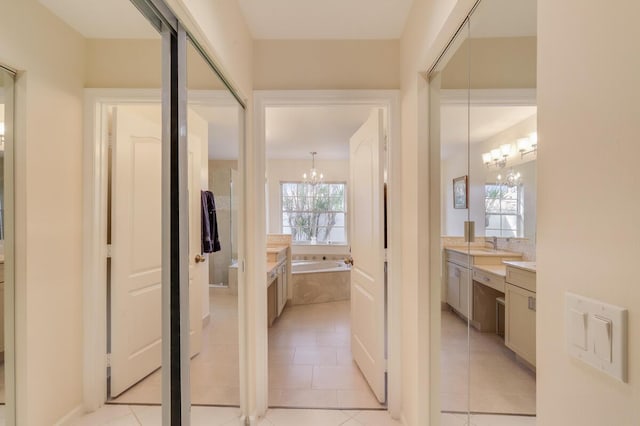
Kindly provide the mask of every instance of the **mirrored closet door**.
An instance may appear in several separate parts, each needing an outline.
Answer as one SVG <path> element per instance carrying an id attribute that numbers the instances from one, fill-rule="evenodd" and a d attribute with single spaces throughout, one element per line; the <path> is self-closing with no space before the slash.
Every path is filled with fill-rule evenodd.
<path id="1" fill-rule="evenodd" d="M 437 264 L 441 265 L 441 279 L 433 283 L 434 289 L 440 289 L 441 311 L 440 322 L 440 376 L 439 397 L 442 411 L 466 416 L 503 415 L 534 416 L 536 396 L 535 355 L 535 268 L 537 113 L 535 100 L 536 78 L 536 0 L 482 0 L 477 3 L 439 61 L 429 74 L 431 142 L 439 147 L 439 164 L 431 164 L 435 171 L 431 178 L 440 181 L 441 229 L 431 231 L 441 235 L 441 248 Z"/>

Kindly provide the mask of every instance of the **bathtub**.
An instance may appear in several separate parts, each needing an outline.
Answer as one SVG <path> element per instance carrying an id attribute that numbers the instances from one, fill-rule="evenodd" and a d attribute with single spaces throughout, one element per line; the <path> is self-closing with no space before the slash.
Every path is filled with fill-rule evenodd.
<path id="1" fill-rule="evenodd" d="M 344 271 L 350 269 L 350 265 L 344 263 L 344 261 L 332 260 L 296 260 L 292 262 L 292 274 L 298 274 L 322 272 Z"/>
<path id="2" fill-rule="evenodd" d="M 308 261 L 292 261 L 292 305 L 299 305 L 337 301 L 350 299 L 350 265 L 346 264 L 340 260 L 318 260 Z"/>

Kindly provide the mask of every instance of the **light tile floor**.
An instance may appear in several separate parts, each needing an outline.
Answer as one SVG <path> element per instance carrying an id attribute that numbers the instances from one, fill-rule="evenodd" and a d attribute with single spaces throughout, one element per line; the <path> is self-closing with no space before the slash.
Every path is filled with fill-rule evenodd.
<path id="1" fill-rule="evenodd" d="M 442 311 L 441 368 L 441 392 L 442 410 L 447 411 L 465 412 L 468 408 L 467 389 L 470 383 L 471 397 L 470 411 L 480 413 L 535 414 L 536 402 L 536 386 L 535 373 L 516 361 L 513 353 L 504 345 L 504 341 L 493 333 L 480 333 L 471 327 L 470 340 L 470 367 L 469 364 L 466 322 L 450 311 Z"/>
<path id="2" fill-rule="evenodd" d="M 265 417 L 259 420 L 258 424 L 262 426 L 359 426 L 363 425 L 378 426 L 398 426 L 402 424 L 390 418 L 386 411 L 299 409 L 269 409 Z M 72 424 L 74 426 L 161 426 L 161 407 L 155 406 L 106 405 L 97 411 L 87 414 Z M 469 424 L 465 415 L 443 413 L 441 426 L 536 426 L 536 417 L 481 415 L 473 415 Z M 239 418 L 240 412 L 238 408 L 222 407 L 192 407 L 191 416 L 191 426 L 243 426 Z"/>
<path id="3" fill-rule="evenodd" d="M 239 370 L 238 331 L 237 296 L 215 293 L 210 288 L 210 320 L 202 332 L 202 351 L 192 359 L 190 368 L 191 378 L 191 398 L 193 403 L 198 404 L 221 405 L 232 405 L 239 406 Z M 161 370 L 159 369 L 118 397 L 110 401 L 115 403 L 136 404 L 161 404 Z"/>
<path id="4" fill-rule="evenodd" d="M 269 330 L 269 405 L 273 407 L 332 408 L 350 408 L 357 409 L 384 408 L 376 399 L 359 369 L 352 359 L 350 344 L 350 301 L 341 301 L 305 305 L 287 306 L 280 317 Z"/>

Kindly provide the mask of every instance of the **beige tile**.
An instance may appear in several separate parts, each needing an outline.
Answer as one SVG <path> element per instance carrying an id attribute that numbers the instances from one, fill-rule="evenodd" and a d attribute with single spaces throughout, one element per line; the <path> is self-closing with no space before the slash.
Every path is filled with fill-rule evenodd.
<path id="1" fill-rule="evenodd" d="M 309 346 L 316 346 L 317 343 L 316 338 L 316 330 L 300 330 L 278 329 L 280 330 L 275 330 L 269 333 L 269 347 L 286 347 Z"/>
<path id="2" fill-rule="evenodd" d="M 269 406 L 282 407 L 297 407 L 320 408 L 338 408 L 337 390 L 296 389 L 294 390 L 288 389 L 277 389 L 269 392 Z"/>
<path id="3" fill-rule="evenodd" d="M 337 360 L 337 364 L 342 365 L 354 365 L 353 356 L 350 347 L 338 347 L 336 348 Z"/>
<path id="4" fill-rule="evenodd" d="M 158 405 L 154 406 L 131 406 L 131 409 L 138 420 L 142 426 L 161 425 L 162 423 L 162 407 Z"/>
<path id="5" fill-rule="evenodd" d="M 296 347 L 269 347 L 268 361 L 270 366 L 273 365 L 289 365 L 293 364 L 294 355 L 296 351 Z"/>
<path id="6" fill-rule="evenodd" d="M 191 408 L 191 426 L 219 426 L 226 425 L 234 421 L 239 423 L 241 413 L 238 408 L 230 407 L 200 407 L 196 406 Z"/>
<path id="7" fill-rule="evenodd" d="M 348 415 L 339 410 L 322 410 L 282 409 L 269 409 L 265 417 L 275 425 L 280 426 L 338 426 L 350 419 Z"/>
<path id="8" fill-rule="evenodd" d="M 464 411 L 468 408 L 466 392 L 471 392 L 471 409 L 475 411 L 503 413 L 535 413 L 536 375 L 515 360 L 514 354 L 506 348 L 502 339 L 492 333 L 480 333 L 471 328 L 468 332 L 465 321 L 445 310 L 442 314 L 441 338 L 442 342 L 441 359 L 441 394 L 442 408 L 446 410 Z M 468 345 L 467 333 L 471 337 Z"/>
<path id="9" fill-rule="evenodd" d="M 384 405 L 379 403 L 376 397 L 370 389 L 364 390 L 337 390 L 338 406 L 342 408 L 378 409 L 384 407 Z"/>
<path id="10" fill-rule="evenodd" d="M 351 366 L 313 366 L 313 388 L 318 389 L 358 390 L 364 390 L 368 389 L 368 385 L 359 370 Z"/>
<path id="11" fill-rule="evenodd" d="M 317 332 L 317 344 L 320 346 L 329 346 L 350 347 L 350 341 L 351 337 L 349 333 L 341 332 Z"/>
<path id="12" fill-rule="evenodd" d="M 108 424 L 116 420 L 134 415 L 128 405 L 106 405 L 96 411 L 85 415 L 71 424 L 73 426 L 99 426 Z"/>
<path id="13" fill-rule="evenodd" d="M 332 347 L 297 347 L 293 359 L 293 364 L 304 365 L 337 365 L 337 358 L 336 349 Z"/>
<path id="14" fill-rule="evenodd" d="M 386 410 L 365 410 L 353 417 L 353 420 L 357 422 L 357 424 L 372 426 L 400 426 L 403 424 L 399 421 L 391 418 L 389 414 Z"/>
<path id="15" fill-rule="evenodd" d="M 301 366 L 291 365 L 289 366 L 272 366 L 269 370 L 269 389 L 311 389 L 313 374 L 313 366 Z"/>
<path id="16" fill-rule="evenodd" d="M 222 405 L 240 406 L 240 390 L 238 386 L 234 387 L 224 386 L 212 386 L 210 385 L 202 388 L 192 388 L 191 400 L 192 404 L 212 404 L 211 401 L 215 401 L 215 404 Z"/>

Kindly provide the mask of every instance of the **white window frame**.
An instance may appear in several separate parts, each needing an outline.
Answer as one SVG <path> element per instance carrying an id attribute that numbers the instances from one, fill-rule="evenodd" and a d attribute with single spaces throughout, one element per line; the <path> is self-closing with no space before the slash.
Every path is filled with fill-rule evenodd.
<path id="1" fill-rule="evenodd" d="M 313 245 L 341 246 L 345 246 L 349 244 L 349 235 L 348 222 L 349 218 L 348 213 L 348 185 L 346 181 L 325 181 L 320 184 L 339 184 L 344 186 L 344 191 L 343 195 L 344 203 L 344 210 L 339 211 L 337 210 L 333 212 L 340 213 L 344 213 L 344 225 L 340 227 L 344 228 L 345 237 L 344 241 L 334 242 L 336 243 L 328 242 L 317 242 Z M 283 217 L 285 212 L 283 202 L 283 186 L 286 184 L 306 184 L 302 181 L 287 180 L 279 182 L 280 188 L 279 200 L 280 206 L 279 223 L 281 232 L 284 233 L 284 219 Z M 292 241 L 292 244 L 297 245 L 307 245 L 312 244 L 311 241 Z"/>

